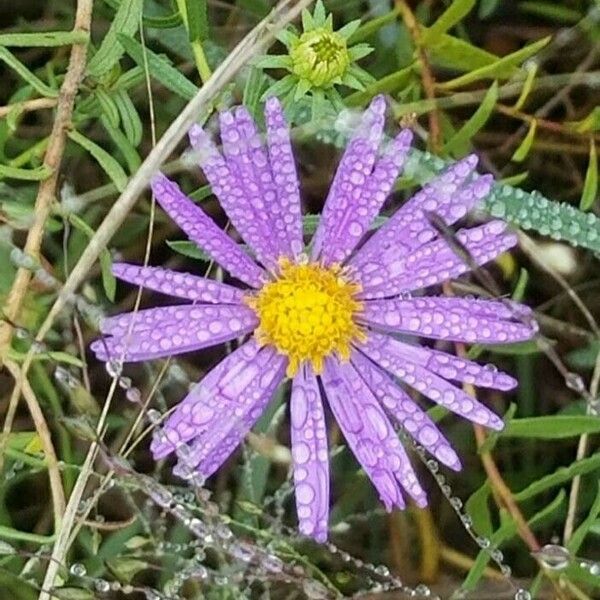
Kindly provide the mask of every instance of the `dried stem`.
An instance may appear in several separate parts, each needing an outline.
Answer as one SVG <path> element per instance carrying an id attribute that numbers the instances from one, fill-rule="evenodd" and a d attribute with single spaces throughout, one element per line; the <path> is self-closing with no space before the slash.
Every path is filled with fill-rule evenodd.
<path id="1" fill-rule="evenodd" d="M 56 454 L 52 441 L 49 427 L 32 388 L 27 380 L 21 381 L 22 376 L 18 365 L 7 359 L 6 366 L 15 381 L 15 389 L 21 389 L 43 449 L 47 466 L 53 504 L 54 524 L 54 531 L 56 535 L 60 529 L 66 502 Z"/>
<path id="2" fill-rule="evenodd" d="M 396 6 L 399 10 L 415 46 L 417 58 L 420 66 L 422 83 L 425 94 L 428 100 L 435 102 L 435 87 L 436 83 L 431 70 L 424 46 L 422 42 L 420 26 L 413 12 L 405 0 L 396 0 Z M 438 153 L 441 148 L 441 130 L 438 111 L 434 106 L 428 114 L 429 124 L 429 141 L 431 150 Z"/>
<path id="3" fill-rule="evenodd" d="M 50 173 L 49 177 L 40 183 L 34 207 L 34 219 L 23 249 L 25 254 L 38 261 L 46 223 L 54 199 L 65 146 L 67 130 L 70 126 L 76 96 L 85 70 L 87 51 L 87 41 L 73 45 L 66 75 L 60 90 L 54 124 L 50 136 L 43 163 Z M 32 275 L 29 269 L 19 267 L 3 308 L 4 320 L 0 321 L 0 367 L 11 343 L 13 329 L 12 325 L 18 318 Z M 73 31 L 89 34 L 92 14 L 93 0 L 79 0 L 78 2 Z"/>

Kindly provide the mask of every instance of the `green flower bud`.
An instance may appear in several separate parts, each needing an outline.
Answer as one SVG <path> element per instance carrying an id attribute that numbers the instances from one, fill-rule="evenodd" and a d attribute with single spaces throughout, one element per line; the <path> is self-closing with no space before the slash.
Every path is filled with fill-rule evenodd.
<path id="1" fill-rule="evenodd" d="M 346 39 L 341 35 L 326 28 L 317 28 L 303 33 L 293 45 L 290 51 L 290 56 L 292 63 L 291 72 L 300 79 L 308 81 L 312 86 L 324 88 L 328 87 L 335 83 L 339 83 L 350 65 L 351 59 L 347 46 Z"/>

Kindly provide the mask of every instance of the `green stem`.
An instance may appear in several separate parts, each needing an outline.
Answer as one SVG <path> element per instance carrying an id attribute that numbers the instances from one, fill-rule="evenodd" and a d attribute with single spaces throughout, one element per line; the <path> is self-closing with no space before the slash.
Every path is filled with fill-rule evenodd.
<path id="1" fill-rule="evenodd" d="M 206 83 L 211 76 L 212 72 L 208 64 L 201 41 L 199 40 L 190 41 L 194 57 L 196 66 L 202 82 Z M 185 0 L 177 0 L 177 6 L 186 30 L 189 31 L 187 12 Z"/>

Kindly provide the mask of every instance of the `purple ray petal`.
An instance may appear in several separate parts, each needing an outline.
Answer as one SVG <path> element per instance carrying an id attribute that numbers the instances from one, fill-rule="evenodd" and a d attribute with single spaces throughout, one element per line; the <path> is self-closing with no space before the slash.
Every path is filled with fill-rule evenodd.
<path id="1" fill-rule="evenodd" d="M 114 263 L 112 267 L 113 274 L 118 278 L 124 281 L 171 296 L 204 303 L 227 304 L 238 304 L 242 302 L 243 292 L 235 287 L 210 279 L 200 277 L 187 273 L 183 273 L 159 267 L 141 266 L 124 263 Z"/>
<path id="2" fill-rule="evenodd" d="M 407 256 L 401 255 L 394 261 L 375 270 L 363 274 L 361 282 L 364 291 L 360 294 L 360 298 L 380 298 L 392 296 L 438 284 L 470 271 L 472 264 L 483 265 L 517 244 L 516 234 L 505 232 L 507 225 L 501 221 L 492 221 L 481 226 L 459 231 L 456 236 L 458 240 L 467 251 L 472 263 L 459 253 L 463 249 L 455 249 L 442 237 L 424 245 Z"/>
<path id="3" fill-rule="evenodd" d="M 160 173 L 154 176 L 151 185 L 157 200 L 162 207 L 186 234 L 190 238 L 208 253 L 211 257 L 234 277 L 253 287 L 261 287 L 267 276 L 265 272 L 244 252 L 240 246 L 216 225 L 212 219 L 205 214 L 203 210 L 183 194 L 178 186 Z"/>
<path id="4" fill-rule="evenodd" d="M 220 115 L 221 134 L 224 150 L 227 156 L 227 162 L 210 137 L 199 125 L 193 125 L 189 132 L 189 137 L 192 147 L 199 153 L 199 162 L 214 193 L 236 229 L 253 251 L 260 262 L 271 270 L 277 266 L 278 253 L 269 224 L 264 213 L 264 206 L 253 206 L 259 192 L 253 179 L 254 167 L 247 162 L 248 138 L 240 134 L 232 113 L 226 112 Z M 239 161 L 234 159 L 236 152 L 240 157 Z"/>
<path id="5" fill-rule="evenodd" d="M 431 454 L 441 462 L 456 471 L 461 470 L 461 463 L 457 454 L 437 426 L 406 392 L 399 387 L 385 372 L 380 369 L 360 352 L 354 352 L 351 360 L 371 390 L 383 406 L 402 426 L 413 439 L 424 446 Z"/>
<path id="6" fill-rule="evenodd" d="M 231 377 L 238 376 L 254 362 L 259 352 L 260 348 L 256 340 L 252 338 L 227 356 L 210 371 L 204 377 L 178 405 L 173 413 L 164 424 L 162 430 L 154 436 L 151 446 L 151 450 L 155 459 L 163 458 L 174 451 L 182 444 L 206 431 L 213 420 L 221 416 L 220 407 L 215 398 L 219 383 L 225 376 Z"/>
<path id="7" fill-rule="evenodd" d="M 114 336 L 94 341 L 90 346 L 100 360 L 113 360 L 122 358 L 126 363 L 173 355 L 208 347 L 230 340 L 250 332 L 257 326 L 258 321 L 253 311 L 245 305 L 183 305 L 149 309 L 105 319 L 101 325 L 102 333 Z"/>
<path id="8" fill-rule="evenodd" d="M 300 193 L 299 184 L 290 137 L 289 127 L 287 123 L 279 99 L 272 97 L 267 100 L 265 107 L 265 116 L 267 131 L 267 140 L 269 156 L 273 178 L 276 188 L 279 206 L 282 212 L 281 218 L 285 226 L 287 256 L 297 257 L 302 253 L 304 248 L 302 226 Z"/>
<path id="9" fill-rule="evenodd" d="M 226 374 L 215 384 L 212 400 L 202 406 L 213 406 L 215 410 L 214 418 L 206 422 L 206 428 L 194 434 L 194 439 L 185 452 L 181 454 L 179 463 L 173 473 L 185 474 L 194 468 L 204 479 L 213 474 L 233 452 L 254 425 L 269 403 L 276 389 L 284 378 L 287 360 L 284 356 L 277 354 L 273 348 L 265 347 L 256 355 L 255 359 L 242 370 Z"/>
<path id="10" fill-rule="evenodd" d="M 293 381 L 290 410 L 291 416 L 291 436 L 296 504 L 300 531 L 305 535 L 312 537 L 321 543 L 327 539 L 329 504 L 329 469 L 327 435 L 325 420 L 318 383 L 310 365 L 302 365 Z"/>
<path id="11" fill-rule="evenodd" d="M 367 179 L 371 174 L 382 138 L 385 112 L 385 100 L 383 96 L 377 96 L 362 115 L 361 122 L 356 132 L 348 144 L 331 185 L 313 242 L 312 257 L 315 260 L 319 259 L 326 264 L 336 260 L 331 252 L 332 246 L 342 231 L 348 231 L 351 236 L 355 230 L 353 223 L 364 233 L 363 227 L 355 218 Z"/>
<path id="12" fill-rule="evenodd" d="M 257 218 L 262 219 L 269 232 L 268 240 L 272 253 L 277 257 L 286 256 L 292 258 L 303 250 L 302 238 L 299 190 L 293 160 L 290 164 L 287 158 L 273 160 L 277 164 L 273 165 L 260 133 L 246 108 L 242 106 L 236 108 L 233 123 L 225 112 L 222 116 L 222 135 L 224 143 L 223 147 L 230 170 L 243 184 L 243 190 Z M 281 137 L 277 132 L 280 126 L 277 122 L 277 114 L 266 109 L 267 126 L 275 126 L 276 152 L 281 148 Z M 285 176 L 279 178 L 280 184 L 274 181 L 274 169 Z M 233 134 L 236 139 L 234 143 L 226 143 L 227 137 Z M 269 122 L 268 115 L 275 119 L 275 124 Z M 294 197 L 290 205 L 290 189 Z M 279 114 L 284 126 L 283 115 Z M 292 240 L 296 250 L 292 250 Z M 282 174 L 282 168 L 288 172 Z M 288 186 L 287 192 L 283 186 Z"/>
<path id="13" fill-rule="evenodd" d="M 378 356 L 377 363 L 383 357 L 393 356 L 400 360 L 407 359 L 446 379 L 462 382 L 481 387 L 507 391 L 517 386 L 517 381 L 506 373 L 499 371 L 492 365 L 483 365 L 442 352 L 421 346 L 411 345 L 395 339 L 387 335 L 371 332 L 363 346 L 369 348 L 372 357 Z"/>
<path id="14" fill-rule="evenodd" d="M 373 220 L 379 213 L 383 204 L 390 193 L 406 158 L 412 139 L 412 132 L 404 129 L 387 148 L 382 156 L 376 163 L 372 173 L 367 176 L 360 194 L 345 210 L 340 221 L 337 225 L 337 231 L 327 238 L 322 255 L 324 262 L 342 262 L 352 252 L 368 229 Z"/>
<path id="15" fill-rule="evenodd" d="M 375 263 L 379 269 L 381 264 L 390 264 L 400 256 L 406 256 L 416 249 L 438 236 L 438 231 L 430 222 L 427 213 L 434 213 L 449 226 L 466 215 L 469 210 L 489 193 L 493 180 L 492 176 L 484 175 L 469 183 L 465 182 L 474 169 L 477 160 L 473 155 L 453 165 L 444 173 L 430 182 L 397 211 L 364 245 L 349 262 L 361 275 L 372 270 Z"/>
<path id="16" fill-rule="evenodd" d="M 330 407 L 348 443 L 359 462 L 377 489 L 388 511 L 395 505 L 403 508 L 405 504 L 398 486 L 398 482 L 420 507 L 426 505 L 426 495 L 418 481 L 409 459 L 385 413 L 364 381 L 350 363 L 342 363 L 329 356 L 325 361 L 325 367 L 322 380 Z"/>
<path id="17" fill-rule="evenodd" d="M 375 344 L 367 343 L 360 346 L 363 352 L 379 365 L 408 385 L 436 403 L 471 421 L 496 430 L 501 430 L 504 426 L 503 421 L 485 406 L 459 388 L 453 385 L 415 362 L 403 357 L 381 353 Z"/>
<path id="18" fill-rule="evenodd" d="M 513 317 L 508 306 L 500 302 L 444 297 L 420 297 L 409 299 L 391 299 L 366 301 L 359 319 L 365 324 L 388 331 L 459 342 L 488 344 L 501 343 L 512 343 L 531 339 L 537 330 L 535 322 L 520 308 L 515 310 L 514 318 L 524 320 L 508 320 Z"/>

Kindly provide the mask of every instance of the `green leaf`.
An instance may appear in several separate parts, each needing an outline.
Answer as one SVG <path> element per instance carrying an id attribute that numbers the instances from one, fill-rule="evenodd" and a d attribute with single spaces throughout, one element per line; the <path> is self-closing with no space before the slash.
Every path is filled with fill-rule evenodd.
<path id="1" fill-rule="evenodd" d="M 512 420 L 500 434 L 501 437 L 546 439 L 551 440 L 578 436 L 584 434 L 591 434 L 600 432 L 600 417 L 589 416 L 585 415 L 581 416 L 577 416 L 553 415 Z"/>
<path id="2" fill-rule="evenodd" d="M 118 127 L 120 122 L 120 115 L 117 107 L 112 97 L 102 88 L 97 88 L 94 95 L 99 101 L 103 114 L 113 127 Z"/>
<path id="3" fill-rule="evenodd" d="M 465 505 L 465 510 L 472 520 L 474 530 L 480 535 L 488 537 L 492 534 L 493 529 L 490 508 L 488 503 L 488 499 L 490 494 L 490 482 L 486 480 L 482 486 L 470 496 Z"/>
<path id="4" fill-rule="evenodd" d="M 180 72 L 170 64 L 167 60 L 148 49 L 143 47 L 140 43 L 130 37 L 124 35 L 118 34 L 118 39 L 125 49 L 127 53 L 137 64 L 143 68 L 147 62 L 149 72 L 152 77 L 161 83 L 169 90 L 186 100 L 190 100 L 196 95 L 198 88 Z"/>
<path id="5" fill-rule="evenodd" d="M 39 591 L 30 583 L 23 578 L 3 568 L 0 568 L 0 590 L 2 593 L 3 598 L 10 598 L 10 600 L 36 600 L 38 597 Z"/>
<path id="6" fill-rule="evenodd" d="M 188 34 L 190 42 L 207 40 L 208 36 L 207 0 L 184 0 L 187 19 L 187 24 Z"/>
<path id="7" fill-rule="evenodd" d="M 108 251 L 100 253 L 100 260 L 102 280 L 103 286 L 107 297 L 111 302 L 115 302 L 116 286 L 116 279 L 112 272 L 112 259 L 109 252 Z"/>
<path id="8" fill-rule="evenodd" d="M 116 281 L 114 276 L 112 273 L 112 259 L 108 250 L 105 247 L 100 254 L 100 263 L 101 267 L 103 284 L 107 297 L 114 302 L 116 287 Z M 89 224 L 75 213 L 69 213 L 68 218 L 69 222 L 74 228 L 83 233 L 90 239 L 94 236 L 95 232 Z"/>
<path id="9" fill-rule="evenodd" d="M 55 31 L 53 32 L 27 33 L 12 33 L 0 34 L 0 46 L 15 47 L 54 47 L 77 44 L 82 44 L 88 42 L 89 38 L 89 34 L 82 31 Z"/>
<path id="10" fill-rule="evenodd" d="M 127 163 L 129 171 L 132 174 L 136 172 L 141 163 L 141 159 L 134 147 L 131 144 L 124 133 L 110 122 L 106 115 L 102 115 L 100 119 L 104 127 L 117 147 L 123 155 Z"/>
<path id="11" fill-rule="evenodd" d="M 596 148 L 594 139 L 591 137 L 590 144 L 590 148 L 589 161 L 581 197 L 580 205 L 580 209 L 584 211 L 590 210 L 596 201 L 598 190 L 598 165 Z"/>
<path id="12" fill-rule="evenodd" d="M 511 160 L 515 162 L 522 162 L 527 156 L 532 146 L 535 136 L 537 128 L 537 120 L 533 119 L 530 124 L 528 131 L 525 137 L 512 156 Z"/>
<path id="13" fill-rule="evenodd" d="M 168 240 L 166 242 L 169 247 L 175 251 L 185 256 L 206 262 L 210 262 L 211 258 L 193 242 L 185 240 L 172 241 Z"/>
<path id="14" fill-rule="evenodd" d="M 19 168 L 0 164 L 0 178 L 7 178 L 30 181 L 41 181 L 46 179 L 51 175 L 52 171 L 46 164 L 32 169 Z"/>
<path id="15" fill-rule="evenodd" d="M 504 57 L 500 58 L 492 64 L 474 70 L 452 80 L 443 83 L 439 85 L 440 88 L 448 91 L 474 82 L 483 79 L 503 77 L 507 67 L 515 67 L 536 54 L 549 43 L 551 37 L 548 36 L 521 49 Z"/>
<path id="16" fill-rule="evenodd" d="M 422 38 L 422 43 L 426 46 L 434 42 L 438 39 L 445 33 L 458 23 L 471 11 L 477 0 L 454 0 L 451 4 L 440 16 L 426 31 Z"/>
<path id="17" fill-rule="evenodd" d="M 27 83 L 44 97 L 53 98 L 58 97 L 58 90 L 52 88 L 41 80 L 13 55 L 10 51 L 3 47 L 0 47 L 0 59 L 10 67 Z"/>
<path id="18" fill-rule="evenodd" d="M 599 483 L 595 499 L 586 518 L 574 532 L 566 546 L 572 554 L 575 555 L 583 543 L 585 538 L 600 514 L 600 483 Z"/>
<path id="19" fill-rule="evenodd" d="M 137 31 L 141 20 L 143 5 L 143 0 L 129 0 L 121 2 L 108 31 L 103 39 L 101 44 L 98 50 L 88 63 L 87 72 L 93 77 L 98 78 L 107 72 L 115 65 L 116 65 L 124 53 L 124 48 L 119 41 L 119 35 L 132 37 Z"/>
<path id="20" fill-rule="evenodd" d="M 381 16 L 366 20 L 350 36 L 347 41 L 348 45 L 350 46 L 368 39 L 383 27 L 396 21 L 400 10 L 396 7 L 395 9 Z M 342 35 L 345 35 L 344 27 L 337 31 L 339 33 L 343 31 Z"/>
<path id="21" fill-rule="evenodd" d="M 465 123 L 457 133 L 448 141 L 444 147 L 444 151 L 451 154 L 464 154 L 465 147 L 477 132 L 485 125 L 492 113 L 496 104 L 498 96 L 498 83 L 495 81 L 487 92 L 482 102 L 475 112 Z"/>
<path id="22" fill-rule="evenodd" d="M 128 179 L 126 173 L 118 162 L 106 151 L 94 142 L 75 130 L 68 131 L 69 138 L 86 150 L 92 155 L 107 174 L 120 192 L 125 188 Z"/>
<path id="23" fill-rule="evenodd" d="M 139 145 L 141 141 L 143 133 L 143 126 L 139 114 L 129 96 L 124 89 L 120 89 L 112 96 L 120 116 L 121 123 L 126 136 L 130 143 L 135 147 Z"/>
<path id="24" fill-rule="evenodd" d="M 554 472 L 539 479 L 520 491 L 514 494 L 514 498 L 519 502 L 530 499 L 547 490 L 569 481 L 576 476 L 586 474 L 600 468 L 600 453 L 588 457 L 574 462 L 567 467 L 561 467 Z"/>
<path id="25" fill-rule="evenodd" d="M 428 54 L 432 63 L 436 66 L 455 70 L 468 72 L 494 64 L 499 60 L 499 57 L 476 46 L 462 39 L 444 33 L 433 45 L 432 43 L 428 48 Z M 514 66 L 507 66 L 498 70 L 497 78 L 505 78 L 510 76 L 514 71 Z"/>
<path id="26" fill-rule="evenodd" d="M 565 24 L 574 24 L 582 19 L 582 15 L 576 10 L 557 2 L 545 2 L 540 0 L 530 1 L 521 1 L 518 5 L 518 10 Z"/>

